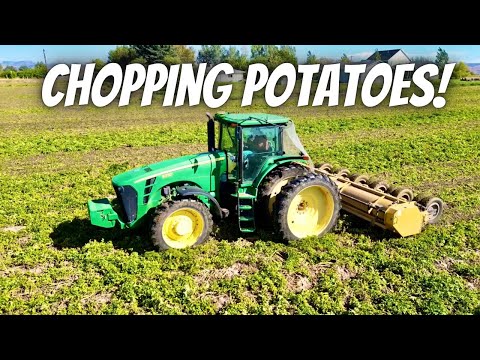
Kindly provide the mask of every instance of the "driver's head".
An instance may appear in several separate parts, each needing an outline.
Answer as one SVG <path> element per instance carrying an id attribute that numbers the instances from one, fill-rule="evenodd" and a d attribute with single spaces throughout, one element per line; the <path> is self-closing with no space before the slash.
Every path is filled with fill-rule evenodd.
<path id="1" fill-rule="evenodd" d="M 252 145 L 253 143 L 253 149 L 256 151 L 260 152 L 264 151 L 268 151 L 269 145 L 267 139 L 268 138 L 264 135 L 257 135 L 253 140 Z"/>

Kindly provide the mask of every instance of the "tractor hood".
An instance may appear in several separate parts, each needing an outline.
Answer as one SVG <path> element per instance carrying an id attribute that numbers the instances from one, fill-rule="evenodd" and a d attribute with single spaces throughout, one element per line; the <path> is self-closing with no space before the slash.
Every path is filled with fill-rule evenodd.
<path id="1" fill-rule="evenodd" d="M 194 175 L 198 167 L 203 165 L 204 167 L 216 159 L 208 152 L 196 154 L 183 156 L 136 168 L 120 174 L 113 177 L 112 182 L 113 186 L 137 185 L 137 184 L 152 178 L 168 179 L 170 182 L 175 181 L 175 176 L 178 171 L 189 169 Z M 190 180 L 184 178 L 183 180 Z"/>

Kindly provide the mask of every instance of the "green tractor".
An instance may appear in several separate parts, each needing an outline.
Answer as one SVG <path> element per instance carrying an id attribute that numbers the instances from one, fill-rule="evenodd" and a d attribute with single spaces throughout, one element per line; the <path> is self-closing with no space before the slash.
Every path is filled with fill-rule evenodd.
<path id="1" fill-rule="evenodd" d="M 240 232 L 253 233 L 259 225 L 272 226 L 279 238 L 285 241 L 297 240 L 309 236 L 322 236 L 335 226 L 341 208 L 346 211 L 379 227 L 393 231 L 402 236 L 409 236 L 421 232 L 425 225 L 437 222 L 443 210 L 443 203 L 440 198 L 430 197 L 414 198 L 412 190 L 404 188 L 391 188 L 383 181 L 370 181 L 366 175 L 350 174 L 347 169 L 333 170 L 331 165 L 324 163 L 315 168 L 297 135 L 292 121 L 285 116 L 255 113 L 246 114 L 218 113 L 213 118 L 207 113 L 208 152 L 184 156 L 140 167 L 115 176 L 111 181 L 117 197 L 112 203 L 105 199 L 87 201 L 91 224 L 110 229 L 118 224 L 122 228 L 136 228 L 150 224 L 152 241 L 159 249 L 184 248 L 201 244 L 209 237 L 214 220 L 220 220 L 229 216 L 235 216 Z M 217 122 L 218 140 L 216 144 L 215 121 Z"/>
<path id="2" fill-rule="evenodd" d="M 335 226 L 341 205 L 338 191 L 333 181 L 326 175 L 313 173 L 313 164 L 297 136 L 293 122 L 283 116 L 263 114 L 240 114 L 218 113 L 213 118 L 207 113 L 208 152 L 176 158 L 137 168 L 115 176 L 111 182 L 118 198 L 111 205 L 108 199 L 90 200 L 88 206 L 91 224 L 110 229 L 118 223 L 121 228 L 137 228 L 147 223 L 151 224 L 152 242 L 161 249 L 182 248 L 198 245 L 207 239 L 212 229 L 213 218 L 220 220 L 232 214 L 236 217 L 240 231 L 250 233 L 255 231 L 259 223 L 272 223 L 284 240 L 292 240 L 312 235 L 321 236 Z M 215 120 L 218 125 L 218 144 L 215 140 Z M 282 196 L 275 200 L 283 188 Z"/>

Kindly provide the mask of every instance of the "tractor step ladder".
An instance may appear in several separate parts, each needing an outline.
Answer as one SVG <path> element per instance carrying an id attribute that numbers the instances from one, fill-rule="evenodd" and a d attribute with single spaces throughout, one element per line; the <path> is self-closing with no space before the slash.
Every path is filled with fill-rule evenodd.
<path id="1" fill-rule="evenodd" d="M 245 193 L 238 193 L 232 195 L 238 199 L 237 204 L 238 222 L 240 231 L 247 233 L 251 233 L 255 231 L 255 219 L 254 208 L 256 196 Z"/>

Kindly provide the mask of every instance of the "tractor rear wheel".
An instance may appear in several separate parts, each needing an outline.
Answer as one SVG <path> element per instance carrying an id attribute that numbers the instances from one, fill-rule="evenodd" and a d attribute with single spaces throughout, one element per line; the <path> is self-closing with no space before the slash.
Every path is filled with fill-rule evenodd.
<path id="1" fill-rule="evenodd" d="M 173 248 L 180 249 L 195 246 L 201 244 L 207 239 L 211 232 L 213 223 L 212 216 L 207 207 L 199 201 L 191 199 L 180 199 L 182 200 L 170 201 L 162 204 L 155 212 L 153 219 L 151 231 L 151 237 L 153 244 L 161 250 L 165 250 Z"/>
<path id="2" fill-rule="evenodd" d="M 281 165 L 270 172 L 264 179 L 258 190 L 258 199 L 256 212 L 260 221 L 266 225 L 271 224 L 273 217 L 272 218 L 273 207 L 277 196 L 285 185 L 291 180 L 299 176 L 305 175 L 308 173 L 308 169 L 301 165 L 292 163 L 287 165 Z"/>
<path id="3" fill-rule="evenodd" d="M 340 198 L 337 186 L 332 181 L 328 176 L 321 174 L 308 174 L 292 181 L 282 189 L 281 193 L 277 196 L 277 200 L 275 204 L 275 219 L 274 224 L 277 234 L 285 241 L 297 240 L 309 236 L 321 236 L 330 231 L 336 224 L 338 219 L 341 206 Z"/>

